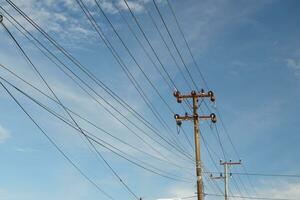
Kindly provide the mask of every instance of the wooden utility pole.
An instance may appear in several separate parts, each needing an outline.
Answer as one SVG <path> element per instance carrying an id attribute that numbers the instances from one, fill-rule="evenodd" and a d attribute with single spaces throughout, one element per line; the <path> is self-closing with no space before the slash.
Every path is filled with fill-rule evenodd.
<path id="1" fill-rule="evenodd" d="M 174 95 L 176 98 L 178 103 L 181 103 L 183 100 L 188 99 L 192 99 L 193 103 L 193 115 L 188 115 L 186 112 L 185 116 L 180 116 L 177 114 L 174 115 L 174 117 L 178 126 L 181 126 L 182 122 L 182 121 L 189 120 L 193 120 L 194 124 L 194 128 L 195 148 L 196 166 L 197 184 L 197 192 L 198 200 L 203 200 L 203 188 L 202 171 L 201 156 L 200 151 L 200 147 L 199 126 L 199 120 L 202 119 L 210 119 L 214 124 L 216 121 L 216 115 L 213 113 L 208 116 L 199 116 L 198 113 L 198 99 L 201 98 L 205 98 L 209 97 L 212 102 L 216 101 L 215 100 L 215 97 L 212 91 L 205 93 L 203 89 L 201 92 L 192 91 L 191 94 L 183 95 L 178 91 L 174 91 Z"/>
<path id="2" fill-rule="evenodd" d="M 225 200 L 229 200 L 228 196 L 229 188 L 228 190 L 229 186 L 229 179 L 227 178 L 231 177 L 231 173 L 228 173 L 228 170 L 229 166 L 234 165 L 241 165 L 241 160 L 238 162 L 233 162 L 230 160 L 231 161 L 227 162 L 220 161 L 220 165 L 223 165 L 224 167 L 224 176 L 221 172 L 220 176 L 216 177 L 212 177 L 214 176 L 211 174 L 211 178 L 214 179 L 223 179 L 224 181 L 224 192 Z"/>

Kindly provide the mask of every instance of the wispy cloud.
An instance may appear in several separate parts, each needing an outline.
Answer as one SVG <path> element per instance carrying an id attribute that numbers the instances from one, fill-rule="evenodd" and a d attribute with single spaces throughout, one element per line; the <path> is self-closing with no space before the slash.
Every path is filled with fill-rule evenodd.
<path id="1" fill-rule="evenodd" d="M 293 71 L 296 76 L 300 76 L 300 62 L 296 61 L 295 59 L 289 58 L 287 60 L 286 58 L 286 63 L 288 67 L 292 70 L 293 70 Z"/>
<path id="2" fill-rule="evenodd" d="M 131 9 L 136 12 L 140 12 L 144 11 L 144 3 L 147 3 L 144 1 L 128 1 L 128 5 L 130 8 Z M 128 10 L 128 9 L 124 1 L 122 0 L 120 0 L 117 5 L 119 5 L 117 6 L 124 10 Z"/>
<path id="3" fill-rule="evenodd" d="M 36 152 L 39 150 L 32 148 L 23 147 L 19 147 L 15 149 L 16 152 L 25 153 L 31 153 Z"/>
<path id="4" fill-rule="evenodd" d="M 194 189 L 193 185 L 181 184 L 176 184 L 172 186 L 168 188 L 167 187 L 166 196 L 164 197 L 160 197 L 156 199 L 158 200 L 179 200 L 183 197 L 194 195 L 195 191 L 195 187 Z"/>
<path id="5" fill-rule="evenodd" d="M 77 11 L 72 10 L 73 6 L 67 3 L 69 1 L 61 0 L 52 2 L 52 0 L 48 0 L 42 3 L 36 0 L 22 1 L 14 1 L 14 3 L 34 21 L 40 26 L 46 30 L 49 34 L 55 34 L 62 39 L 68 38 L 69 41 L 75 43 L 78 39 L 91 38 L 92 32 L 88 26 L 84 23 L 82 19 L 75 16 Z M 20 23 L 28 30 L 32 32 L 36 29 L 28 23 L 7 4 L 3 4 L 3 8 L 7 11 Z M 10 23 L 4 19 L 4 23 L 8 26 L 11 27 Z M 65 5 L 61 7 L 58 5 Z"/>
<path id="6" fill-rule="evenodd" d="M 64 42 L 66 46 L 70 46 L 73 48 L 77 48 L 78 46 L 82 46 L 94 44 L 97 39 L 94 30 L 87 21 L 86 17 L 81 17 L 84 15 L 75 0 L 59 0 L 55 1 L 51 0 L 42 1 L 34 0 L 25 1 L 17 0 L 13 2 L 34 21 L 43 28 L 50 34 L 56 34 L 55 38 L 59 39 Z M 129 11 L 123 0 L 113 1 L 104 0 L 98 1 L 104 11 L 108 14 L 114 15 L 118 13 L 118 8 L 124 11 Z M 29 31 L 35 31 L 34 27 L 27 23 L 25 19 L 20 16 L 9 4 L 3 4 L 2 7 L 6 10 Z M 141 13 L 145 11 L 145 7 L 149 0 L 136 0 L 134 1 L 127 1 L 129 6 L 134 12 Z M 95 0 L 88 0 L 84 2 L 90 10 L 92 15 L 98 15 L 98 13 L 92 10 L 97 10 Z M 5 25 L 11 26 L 8 22 L 4 20 Z"/>
<path id="7" fill-rule="evenodd" d="M 1 143 L 5 142 L 9 137 L 10 139 L 10 135 L 11 136 L 9 131 L 2 126 L 0 124 L 0 143 Z"/>
<path id="8" fill-rule="evenodd" d="M 266 182 L 266 187 L 262 188 L 257 190 L 258 194 L 265 197 L 279 198 L 294 199 L 298 199 L 300 195 L 300 183 L 298 182 L 277 181 L 275 181 L 277 182 L 272 181 L 272 183 L 268 182 Z"/>

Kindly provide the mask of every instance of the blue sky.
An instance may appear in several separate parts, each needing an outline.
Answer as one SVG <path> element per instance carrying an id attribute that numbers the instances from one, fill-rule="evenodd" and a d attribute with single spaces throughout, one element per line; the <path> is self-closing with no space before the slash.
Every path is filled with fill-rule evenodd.
<path id="1" fill-rule="evenodd" d="M 248 172 L 284 174 L 300 174 L 299 144 L 300 138 L 298 133 L 300 129 L 298 114 L 300 110 L 299 98 L 300 68 L 300 31 L 299 20 L 300 2 L 296 0 L 278 1 L 274 0 L 246 1 L 213 0 L 209 1 L 197 0 L 180 1 L 172 0 L 171 2 L 194 56 L 210 88 L 216 94 L 217 100 L 215 106 L 207 101 L 213 112 L 218 108 L 229 135 L 239 153 L 239 158 L 235 153 L 220 120 L 217 125 L 224 148 L 228 159 L 237 160 L 241 158 Z M 0 198 L 5 200 L 66 199 L 105 199 L 105 197 L 80 175 L 56 150 L 1 87 L 0 122 L 0 153 L 1 159 Z M 13 1 L 102 81 L 159 129 L 161 135 L 168 137 L 166 131 L 156 119 L 87 20 L 75 1 L 68 0 L 22 1 Z M 161 157 L 158 153 L 143 143 L 118 122 L 60 71 L 14 28 L 4 17 L 4 23 L 8 27 L 65 105 L 125 141 L 156 156 Z M 63 150 L 82 170 L 104 190 L 116 199 L 132 199 L 103 163 L 93 154 L 75 131 L 44 111 L 12 88 L 8 87 L 16 97 Z M 145 199 L 176 198 L 193 195 L 195 191 L 195 183 L 175 182 L 140 169 L 97 145 L 98 149 L 134 192 Z M 122 38 L 146 73 L 175 112 L 183 115 L 184 111 L 176 101 L 163 79 L 150 62 L 118 13 L 115 6 L 121 10 L 153 59 L 158 63 L 123 2 L 118 0 L 111 1 L 105 0 L 101 4 Z M 167 70 L 183 94 L 190 91 L 150 20 L 147 10 L 153 15 L 176 60 L 184 71 L 183 67 L 151 0 L 136 0 L 129 3 Z M 103 16 L 99 12 L 92 0 L 85 1 L 104 32 L 154 105 L 171 128 L 172 132 L 190 153 L 194 153 L 184 139 L 183 133 L 177 134 L 173 115 L 151 87 L 124 48 Z M 300 183 L 298 179 L 258 177 L 250 177 L 252 185 L 246 176 L 235 175 L 231 180 L 231 193 L 235 195 L 254 196 L 265 196 L 279 198 L 298 198 L 300 194 Z M 159 146 L 131 125 L 128 125 L 162 154 L 170 156 L 170 160 L 184 167 L 188 172 L 140 153 L 104 134 L 85 122 L 75 117 L 79 125 L 131 155 L 170 173 L 195 180 L 193 164 Z M 0 64 L 4 65 L 51 96 L 49 91 L 1 27 Z M 119 105 L 91 80 L 68 61 L 3 0 L 1 5 L 58 56 L 99 93 L 146 132 L 150 132 L 145 126 Z M 200 88 L 205 86 L 195 67 L 166 2 L 161 0 L 158 5 L 189 69 Z M 63 109 L 29 87 L 0 67 L 0 75 L 67 118 Z M 220 159 L 224 159 L 216 135 L 215 127 L 203 122 L 201 126 L 201 132 L 213 152 L 213 160 L 218 164 Z M 215 168 L 205 148 L 202 146 L 203 163 L 208 171 L 222 171 L 222 167 Z M 205 178 L 205 193 L 220 193 Z M 192 123 L 187 122 L 183 125 L 191 141 L 193 138 Z M 243 167 L 235 166 L 232 172 L 244 172 Z M 223 198 L 207 196 L 206 199 L 221 199 Z M 201 114 L 209 114 L 208 110 L 204 108 Z M 223 188 L 222 182 L 217 181 L 218 187 Z M 240 189 L 240 193 L 235 185 L 235 181 Z M 277 191 L 283 187 L 283 191 Z"/>

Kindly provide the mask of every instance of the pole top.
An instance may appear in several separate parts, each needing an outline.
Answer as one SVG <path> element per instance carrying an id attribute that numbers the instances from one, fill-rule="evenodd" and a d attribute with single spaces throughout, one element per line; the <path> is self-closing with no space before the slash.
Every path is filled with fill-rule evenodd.
<path id="1" fill-rule="evenodd" d="M 3 21 L 3 15 L 0 14 L 0 23 L 4 22 Z"/>

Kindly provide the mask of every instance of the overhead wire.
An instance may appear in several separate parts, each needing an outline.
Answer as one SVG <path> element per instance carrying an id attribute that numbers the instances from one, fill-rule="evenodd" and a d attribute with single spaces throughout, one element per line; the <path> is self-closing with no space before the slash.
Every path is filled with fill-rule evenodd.
<path id="1" fill-rule="evenodd" d="M 171 57 L 175 65 L 183 79 L 190 91 L 191 89 L 192 91 L 192 87 L 191 85 L 187 79 L 184 73 L 179 65 L 179 64 L 176 59 L 171 50 L 163 35 L 161 30 L 159 28 L 156 22 L 155 21 L 154 17 L 149 10 L 150 9 L 144 8 L 146 9 L 146 13 L 150 19 L 150 20 L 154 26 L 159 36 L 163 42 L 163 43 L 166 48 L 168 53 Z M 191 108 L 191 105 L 188 106 Z"/>
<path id="2" fill-rule="evenodd" d="M 125 145 L 139 152 L 149 156 L 153 158 L 166 163 L 173 166 L 177 167 L 182 170 L 186 171 L 186 168 L 176 163 L 167 161 L 167 160 L 161 158 L 139 148 L 138 148 L 131 144 L 115 136 L 111 133 L 106 130 L 105 130 L 89 120 L 83 117 L 69 108 L 70 107 L 65 106 L 68 111 L 77 117 L 91 125 L 102 132 Z M 53 98 L 48 95 L 21 77 L 15 73 L 13 72 L 2 64 L 0 62 L 0 67 L 1 67 L 10 73 L 15 77 L 20 80 L 24 83 L 32 88 L 39 93 L 46 97 L 50 100 L 57 104 L 59 103 Z M 2 77 L 2 80 L 6 82 L 12 86 L 7 80 Z M 95 137 L 97 136 L 92 135 Z"/>
<path id="3" fill-rule="evenodd" d="M 293 178 L 300 178 L 300 175 L 298 174 L 283 174 L 267 173 L 246 173 L 234 172 L 230 172 L 233 174 L 247 176 L 256 176 L 271 177 L 278 177 Z M 206 173 L 219 173 L 217 172 L 203 172 Z"/>
<path id="4" fill-rule="evenodd" d="M 52 38 L 36 24 L 33 24 L 36 29 L 37 27 L 37 30 L 42 31 L 42 33 L 46 38 L 60 50 L 62 50 L 62 51 L 64 54 L 65 55 L 73 61 L 73 63 L 78 65 L 78 61 L 74 60 L 75 59 L 68 54 L 66 54 L 67 52 L 60 46 L 55 42 L 54 42 Z M 157 133 L 159 132 L 156 132 L 154 133 L 170 145 L 171 144 L 167 142 L 169 141 L 167 141 L 162 136 Z M 27 18 L 28 20 L 28 15 L 27 17 L 25 13 L 26 20 Z M 1 9 L 5 11 L 6 10 L 1 7 Z M 98 94 L 96 93 L 96 95 L 100 95 Z M 22 13 L 23 15 L 22 16 L 25 14 L 23 13 Z M 69 68 L 66 69 L 70 70 Z M 78 76 L 75 77 L 79 78 Z M 94 90 L 91 91 L 95 92 Z M 33 22 L 32 22 L 30 23 L 35 23 Z M 39 44 L 41 44 L 40 41 Z M 52 56 L 54 55 L 52 54 L 51 54 Z M 73 72 L 71 71 L 70 71 L 71 73 Z M 60 63 L 62 64 L 61 61 Z M 64 66 L 66 67 L 65 64 Z M 20 11 L 19 9 L 18 11 Z M 47 52 L 49 52 L 48 50 Z M 80 78 L 79 80 L 81 80 Z M 80 65 L 79 66 L 80 68 Z M 123 124 L 124 126 L 124 123 Z"/>
<path id="5" fill-rule="evenodd" d="M 175 22 L 177 26 L 179 31 L 182 36 L 187 47 L 190 55 L 191 55 L 193 62 L 196 67 L 197 71 L 200 75 L 200 76 L 203 81 L 203 82 L 207 89 L 208 87 L 208 85 L 206 79 L 205 79 L 203 74 L 201 70 L 200 69 L 199 65 L 197 63 L 195 58 L 193 54 L 190 46 L 180 25 L 174 10 L 169 0 L 167 0 L 167 5 L 168 5 L 175 20 Z"/>
<path id="6" fill-rule="evenodd" d="M 199 73 L 206 87 L 208 88 L 208 86 L 206 80 L 205 80 L 203 75 L 193 55 L 190 47 L 184 35 L 182 30 L 179 25 L 177 18 L 174 12 L 174 11 L 170 5 L 170 3 L 168 0 L 167 3 L 168 4 L 173 15 L 175 19 L 177 26 L 179 30 L 179 31 L 184 39 L 186 45 L 190 54 L 195 65 L 197 70 Z M 219 142 L 222 150 L 223 156 L 224 154 L 224 148 L 221 142 L 219 133 L 217 130 L 218 140 Z M 243 182 L 240 180 L 242 184 L 243 185 L 246 192 L 248 193 L 246 187 L 245 187 Z M 236 181 L 236 180 L 234 180 L 234 181 L 237 186 Z M 208 107 L 206 103 L 205 102 L 206 107 Z M 155 4 L 155 0 L 153 0 L 154 2 Z M 157 5 L 156 7 L 158 8 Z M 210 110 L 209 107 L 208 109 Z"/>
<path id="7" fill-rule="evenodd" d="M 137 82 L 131 73 L 128 69 L 124 62 L 116 52 L 116 51 L 109 41 L 106 38 L 101 29 L 94 18 L 86 7 L 82 2 L 81 0 L 76 0 L 76 1 L 84 13 L 87 17 L 98 34 L 103 42 L 104 42 L 111 52 L 115 57 L 122 69 L 130 80 L 148 107 L 154 115 L 156 119 L 160 120 L 159 119 L 155 113 L 157 113 L 156 109 L 153 109 L 153 106 L 149 99 L 145 93 L 141 88 L 140 84 L 137 83 Z M 192 160 L 192 158 L 185 153 L 183 152 L 175 146 L 170 144 L 172 146 L 179 152 L 187 158 Z M 157 136 L 161 137 L 159 134 Z"/>
<path id="8" fill-rule="evenodd" d="M 127 1 L 128 0 L 123 0 L 123 1 L 125 4 L 130 13 L 138 27 L 148 44 L 150 48 L 151 48 L 154 53 L 155 56 L 159 62 L 161 67 L 162 67 L 164 71 L 167 75 L 170 81 L 172 79 L 167 71 L 165 67 L 162 63 L 162 62 L 150 41 L 146 35 L 144 31 L 136 17 L 129 5 Z M 181 69 L 176 61 L 176 60 L 173 56 L 171 52 L 168 47 L 170 54 L 174 60 L 174 62 L 176 66 L 181 73 L 187 85 L 190 89 L 192 88 L 189 83 Z M 176 84 L 172 81 L 171 82 L 175 88 L 176 89 L 177 89 Z M 148 11 L 147 13 L 149 13 Z"/>
<path id="9" fill-rule="evenodd" d="M 187 47 L 190 55 L 197 70 L 204 84 L 207 89 L 209 88 L 206 80 L 199 66 L 196 61 L 195 57 L 192 52 L 191 48 L 180 25 L 174 9 L 171 4 L 169 0 L 167 0 L 167 4 L 170 9 L 173 16 L 175 20 L 175 23 L 180 33 L 184 40 L 185 44 Z M 234 145 L 230 136 L 228 133 L 219 111 L 220 110 L 216 108 L 217 113 L 220 119 L 221 125 L 222 125 L 229 140 L 235 152 L 239 159 L 240 159 L 239 153 L 237 151 L 235 145 Z M 255 194 L 256 192 L 253 185 L 253 184 L 249 178 L 248 176 L 248 181 L 254 192 Z M 247 172 L 246 168 L 244 165 L 242 166 L 245 172 Z M 155 2 L 155 0 L 154 0 L 154 4 Z M 243 183 L 242 180 L 241 182 Z"/>
<path id="10" fill-rule="evenodd" d="M 150 85 L 154 90 L 155 92 L 166 106 L 168 109 L 172 114 L 175 114 L 174 111 L 169 104 L 162 95 L 146 73 L 133 54 L 133 53 L 129 48 L 120 35 L 111 21 L 104 11 L 101 5 L 97 0 L 94 0 L 95 3 L 97 7 L 104 17 L 109 24 L 115 34 L 118 38 L 122 45 L 126 50 L 134 62 L 135 64 L 142 73 L 145 78 Z M 163 123 L 164 124 L 166 129 L 167 129 L 167 133 L 169 133 L 170 139 L 171 137 L 176 145 L 176 142 L 179 148 L 183 148 L 183 150 L 187 151 L 184 147 L 177 139 L 176 141 L 176 135 L 171 135 L 172 131 L 171 129 L 161 115 L 160 115 L 158 111 L 157 114 L 159 118 Z"/>
<path id="11" fill-rule="evenodd" d="M 170 37 L 175 48 L 181 60 L 184 65 L 185 69 L 187 70 L 188 74 L 192 81 L 195 87 L 198 88 L 196 84 L 195 85 L 195 81 L 193 81 L 193 77 L 191 75 L 189 70 L 188 69 L 186 64 L 185 63 L 185 62 L 182 57 L 174 40 L 164 20 L 157 5 L 156 4 L 155 0 L 153 0 L 153 2 L 158 13 L 168 33 L 169 37 Z M 153 21 L 153 17 L 150 16 L 152 19 Z M 126 0 L 123 1 L 126 2 Z M 129 7 L 128 4 L 127 7 Z M 155 22 L 154 23 L 155 25 Z"/>
<path id="12" fill-rule="evenodd" d="M 3 22 L 1 24 L 2 26 L 10 36 L 12 40 L 18 47 L 21 51 L 24 56 L 25 56 L 27 60 L 46 86 L 55 98 L 59 104 L 61 106 L 81 132 L 88 142 L 93 148 L 93 149 L 96 153 L 110 170 L 112 173 L 120 182 L 126 189 L 129 193 L 133 195 L 137 200 L 139 200 L 139 198 L 133 191 L 123 180 L 103 156 L 96 148 L 86 135 L 82 129 L 73 117 L 70 112 L 66 109 L 61 101 L 56 94 L 52 88 L 41 73 L 40 72 L 20 45 L 19 43 L 9 30 L 5 25 Z"/>
<path id="13" fill-rule="evenodd" d="M 243 199 L 247 199 L 264 200 L 294 200 L 296 199 L 284 198 L 280 198 L 266 197 L 246 196 L 241 196 L 231 195 L 227 197 L 234 198 Z M 210 196 L 223 197 L 225 196 L 220 194 L 204 193 L 205 196 Z M 189 199 L 197 197 L 196 195 L 192 195 L 192 196 L 181 197 L 180 199 Z"/>
<path id="14" fill-rule="evenodd" d="M 175 89 L 178 90 L 178 89 L 175 83 L 172 79 L 170 75 L 167 71 L 164 65 L 158 55 L 153 46 L 149 40 L 140 24 L 135 15 L 131 9 L 127 2 L 125 2 L 125 4 L 130 12 L 134 20 L 143 36 L 156 58 L 163 70 L 167 75 L 168 78 L 172 84 Z M 142 48 L 142 49 L 150 60 L 153 65 L 163 79 L 167 84 L 171 90 L 172 92 L 172 88 L 167 80 L 162 74 L 160 70 L 151 57 L 145 48 L 145 47 L 134 31 L 131 27 L 129 23 L 125 17 L 122 13 L 122 11 L 117 7 L 119 6 L 115 6 L 115 7 L 123 20 L 127 26 L 134 37 Z M 173 109 L 169 110 L 174 114 L 175 114 Z M 183 130 L 186 139 L 186 132 Z M 190 141 L 186 141 L 189 143 L 190 143 Z M 186 100 L 185 103 L 187 103 Z"/>
<path id="15" fill-rule="evenodd" d="M 38 26 L 35 23 L 34 26 L 39 31 L 43 31 L 42 34 L 56 47 L 73 63 L 78 67 L 92 79 L 98 85 L 103 89 L 113 98 L 119 103 L 122 105 L 126 104 L 125 108 L 128 109 L 129 107 L 129 112 L 135 116 L 138 115 L 142 121 L 140 122 L 144 123 L 147 122 L 146 126 L 150 129 L 154 130 L 153 129 L 152 127 L 149 127 L 150 122 L 145 119 L 142 115 L 138 113 L 129 105 L 124 101 L 115 93 L 111 90 L 102 82 L 94 76 L 93 77 L 92 73 L 77 60 L 72 56 L 62 47 L 55 41 L 45 32 Z M 1 9 L 8 15 L 20 26 L 36 41 L 44 48 L 46 48 L 31 34 L 18 22 L 4 9 L 0 6 Z M 63 64 L 52 52 L 48 51 L 47 52 L 57 59 L 63 66 Z M 157 130 L 158 129 L 154 128 L 156 132 Z"/>
<path id="16" fill-rule="evenodd" d="M 152 0 L 153 3 L 157 12 L 158 12 L 160 18 L 163 23 L 164 26 L 167 32 L 170 39 L 171 39 L 172 43 L 176 50 L 177 54 L 178 54 L 181 61 L 182 62 L 185 69 L 195 88 L 199 91 L 198 87 L 192 75 L 191 74 L 190 70 L 188 68 L 186 63 L 183 58 L 182 54 L 180 53 L 179 48 L 174 39 L 161 13 L 155 0 Z"/>
<path id="17" fill-rule="evenodd" d="M 108 198 L 112 200 L 115 200 L 112 196 L 107 193 L 96 183 L 91 179 L 74 163 L 63 151 L 54 141 L 41 127 L 26 110 L 14 96 L 0 80 L 1 87 L 2 86 L 9 95 L 22 110 L 35 125 L 43 134 L 51 144 L 53 146 L 54 146 L 57 151 L 74 167 L 84 178 L 94 186 L 96 187 L 96 189 L 106 196 Z"/>
<path id="18" fill-rule="evenodd" d="M 136 162 L 126 157 L 127 156 L 131 157 L 131 156 L 123 151 L 106 142 L 98 137 L 97 137 L 86 130 L 82 129 L 83 130 L 87 133 L 86 136 L 91 140 L 97 144 L 108 150 L 119 157 L 120 157 L 126 160 L 132 164 L 147 171 L 171 180 L 183 182 L 189 182 L 188 179 L 182 179 L 174 177 L 167 175 L 160 173 L 160 172 L 167 173 L 162 170 L 157 168 L 155 169 L 158 171 L 155 171 Z M 43 104 L 20 89 L 14 85 L 7 81 L 7 80 L 0 76 L 0 80 L 4 81 L 16 90 L 25 96 L 29 99 L 52 115 L 60 120 L 70 127 L 74 129 L 80 134 L 82 134 L 79 128 L 77 127 L 68 120 Z M 146 163 L 136 158 L 134 158 L 140 162 Z M 123 154 L 121 154 L 115 151 L 118 151 L 122 153 Z"/>

